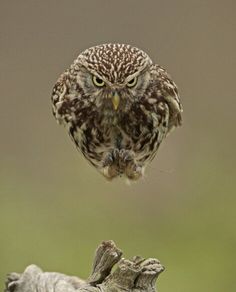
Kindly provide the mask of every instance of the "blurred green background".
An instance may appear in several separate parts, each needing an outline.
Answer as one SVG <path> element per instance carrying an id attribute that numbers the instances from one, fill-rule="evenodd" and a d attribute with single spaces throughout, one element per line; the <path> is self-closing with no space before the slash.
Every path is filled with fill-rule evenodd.
<path id="1" fill-rule="evenodd" d="M 147 257 L 157 257 L 167 268 L 158 281 L 160 292 L 206 291 L 211 292 L 235 291 L 236 285 L 235 271 L 236 251 L 236 206 L 235 109 L 236 104 L 235 75 L 236 71 L 235 10 L 235 1 L 139 1 L 133 0 L 107 1 L 55 1 L 1 1 L 0 8 L 0 86 L 1 90 L 0 125 L 0 290 L 2 290 L 6 273 L 13 271 L 22 272 L 27 265 L 34 263 L 49 271 L 57 271 L 86 277 L 90 273 L 91 263 L 96 246 L 104 239 L 113 239 L 128 258 L 137 254 Z M 59 75 L 81 51 L 93 45 L 106 42 L 119 42 L 133 44 L 145 50 L 154 60 L 168 69 L 179 87 L 184 107 L 184 125 L 169 136 L 163 144 L 156 158 L 147 170 L 145 179 L 129 186 L 119 179 L 110 183 L 105 181 L 76 151 L 65 130 L 57 125 L 51 114 L 50 97 L 52 86 Z"/>

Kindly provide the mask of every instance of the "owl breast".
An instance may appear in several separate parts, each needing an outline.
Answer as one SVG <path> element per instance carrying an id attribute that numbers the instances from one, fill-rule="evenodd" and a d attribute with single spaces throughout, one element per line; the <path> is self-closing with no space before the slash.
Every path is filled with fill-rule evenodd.
<path id="1" fill-rule="evenodd" d="M 89 162 L 101 170 L 104 166 L 104 162 L 108 153 L 110 153 L 115 149 L 120 150 L 124 149 L 130 151 L 133 155 L 137 163 L 144 165 L 154 157 L 159 146 L 167 131 L 169 114 L 168 106 L 162 102 L 154 106 L 150 106 L 148 102 L 143 102 L 140 107 L 140 103 L 131 105 L 129 112 L 117 111 L 104 108 L 99 110 L 90 108 L 80 109 L 80 110 L 75 117 L 75 121 L 70 128 L 70 133 L 74 141 L 83 154 Z M 81 123 L 81 111 L 86 117 L 85 123 Z"/>

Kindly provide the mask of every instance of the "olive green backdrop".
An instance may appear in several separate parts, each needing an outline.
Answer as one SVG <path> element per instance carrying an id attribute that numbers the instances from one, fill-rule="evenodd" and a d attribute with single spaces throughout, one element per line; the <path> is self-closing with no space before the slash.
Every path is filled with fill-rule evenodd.
<path id="1" fill-rule="evenodd" d="M 167 268 L 159 280 L 159 292 L 207 291 L 211 292 L 234 291 L 236 286 L 235 270 L 236 252 L 236 194 L 235 122 L 236 91 L 235 87 L 236 49 L 235 40 L 236 8 L 235 1 L 191 1 L 187 0 L 173 1 L 139 1 L 135 0 L 69 1 L 15 1 L 0 2 L 0 206 L 0 287 L 2 291 L 5 275 L 11 271 L 22 271 L 29 264 L 34 263 L 46 270 L 54 270 L 86 277 L 89 272 L 94 250 L 103 239 L 113 239 L 125 252 L 126 258 L 137 254 L 147 257 L 157 257 Z M 145 179 L 129 186 L 119 179 L 111 183 L 105 181 L 77 152 L 63 128 L 58 126 L 51 114 L 50 97 L 52 86 L 59 75 L 81 51 L 93 45 L 105 42 L 123 42 L 138 46 L 147 52 L 154 60 L 168 69 L 179 87 L 184 107 L 184 124 L 167 138 L 154 161 L 147 170 Z"/>

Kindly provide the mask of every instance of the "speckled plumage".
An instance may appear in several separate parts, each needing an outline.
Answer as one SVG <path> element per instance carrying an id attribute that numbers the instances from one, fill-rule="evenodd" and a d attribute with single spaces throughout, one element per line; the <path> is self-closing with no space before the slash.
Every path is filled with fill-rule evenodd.
<path id="1" fill-rule="evenodd" d="M 85 158 L 103 174 L 106 178 L 111 179 L 119 175 L 124 175 L 130 179 L 134 180 L 141 177 L 145 167 L 154 157 L 160 144 L 170 130 L 181 124 L 181 114 L 182 110 L 176 85 L 166 71 L 158 65 L 153 63 L 147 54 L 138 48 L 122 44 L 105 44 L 90 48 L 81 53 L 71 66 L 60 77 L 54 87 L 52 95 L 53 112 L 58 122 L 66 126 L 72 139 Z"/>

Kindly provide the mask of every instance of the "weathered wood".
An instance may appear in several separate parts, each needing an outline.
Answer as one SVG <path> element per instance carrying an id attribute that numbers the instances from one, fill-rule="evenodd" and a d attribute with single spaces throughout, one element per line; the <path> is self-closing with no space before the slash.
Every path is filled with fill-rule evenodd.
<path id="1" fill-rule="evenodd" d="M 97 249 L 95 255 L 92 272 L 88 279 L 89 280 L 82 280 L 78 277 L 70 276 L 54 272 L 44 272 L 38 267 L 34 265 L 29 265 L 22 274 L 12 273 L 8 275 L 6 283 L 6 288 L 5 292 L 126 292 L 156 292 L 156 281 L 158 276 L 164 269 L 163 267 L 157 259 L 144 259 L 140 257 L 135 257 L 131 260 L 121 259 L 122 251 L 117 248 L 113 241 L 104 241 Z M 111 271 L 116 263 L 117 267 L 114 272 Z"/>

